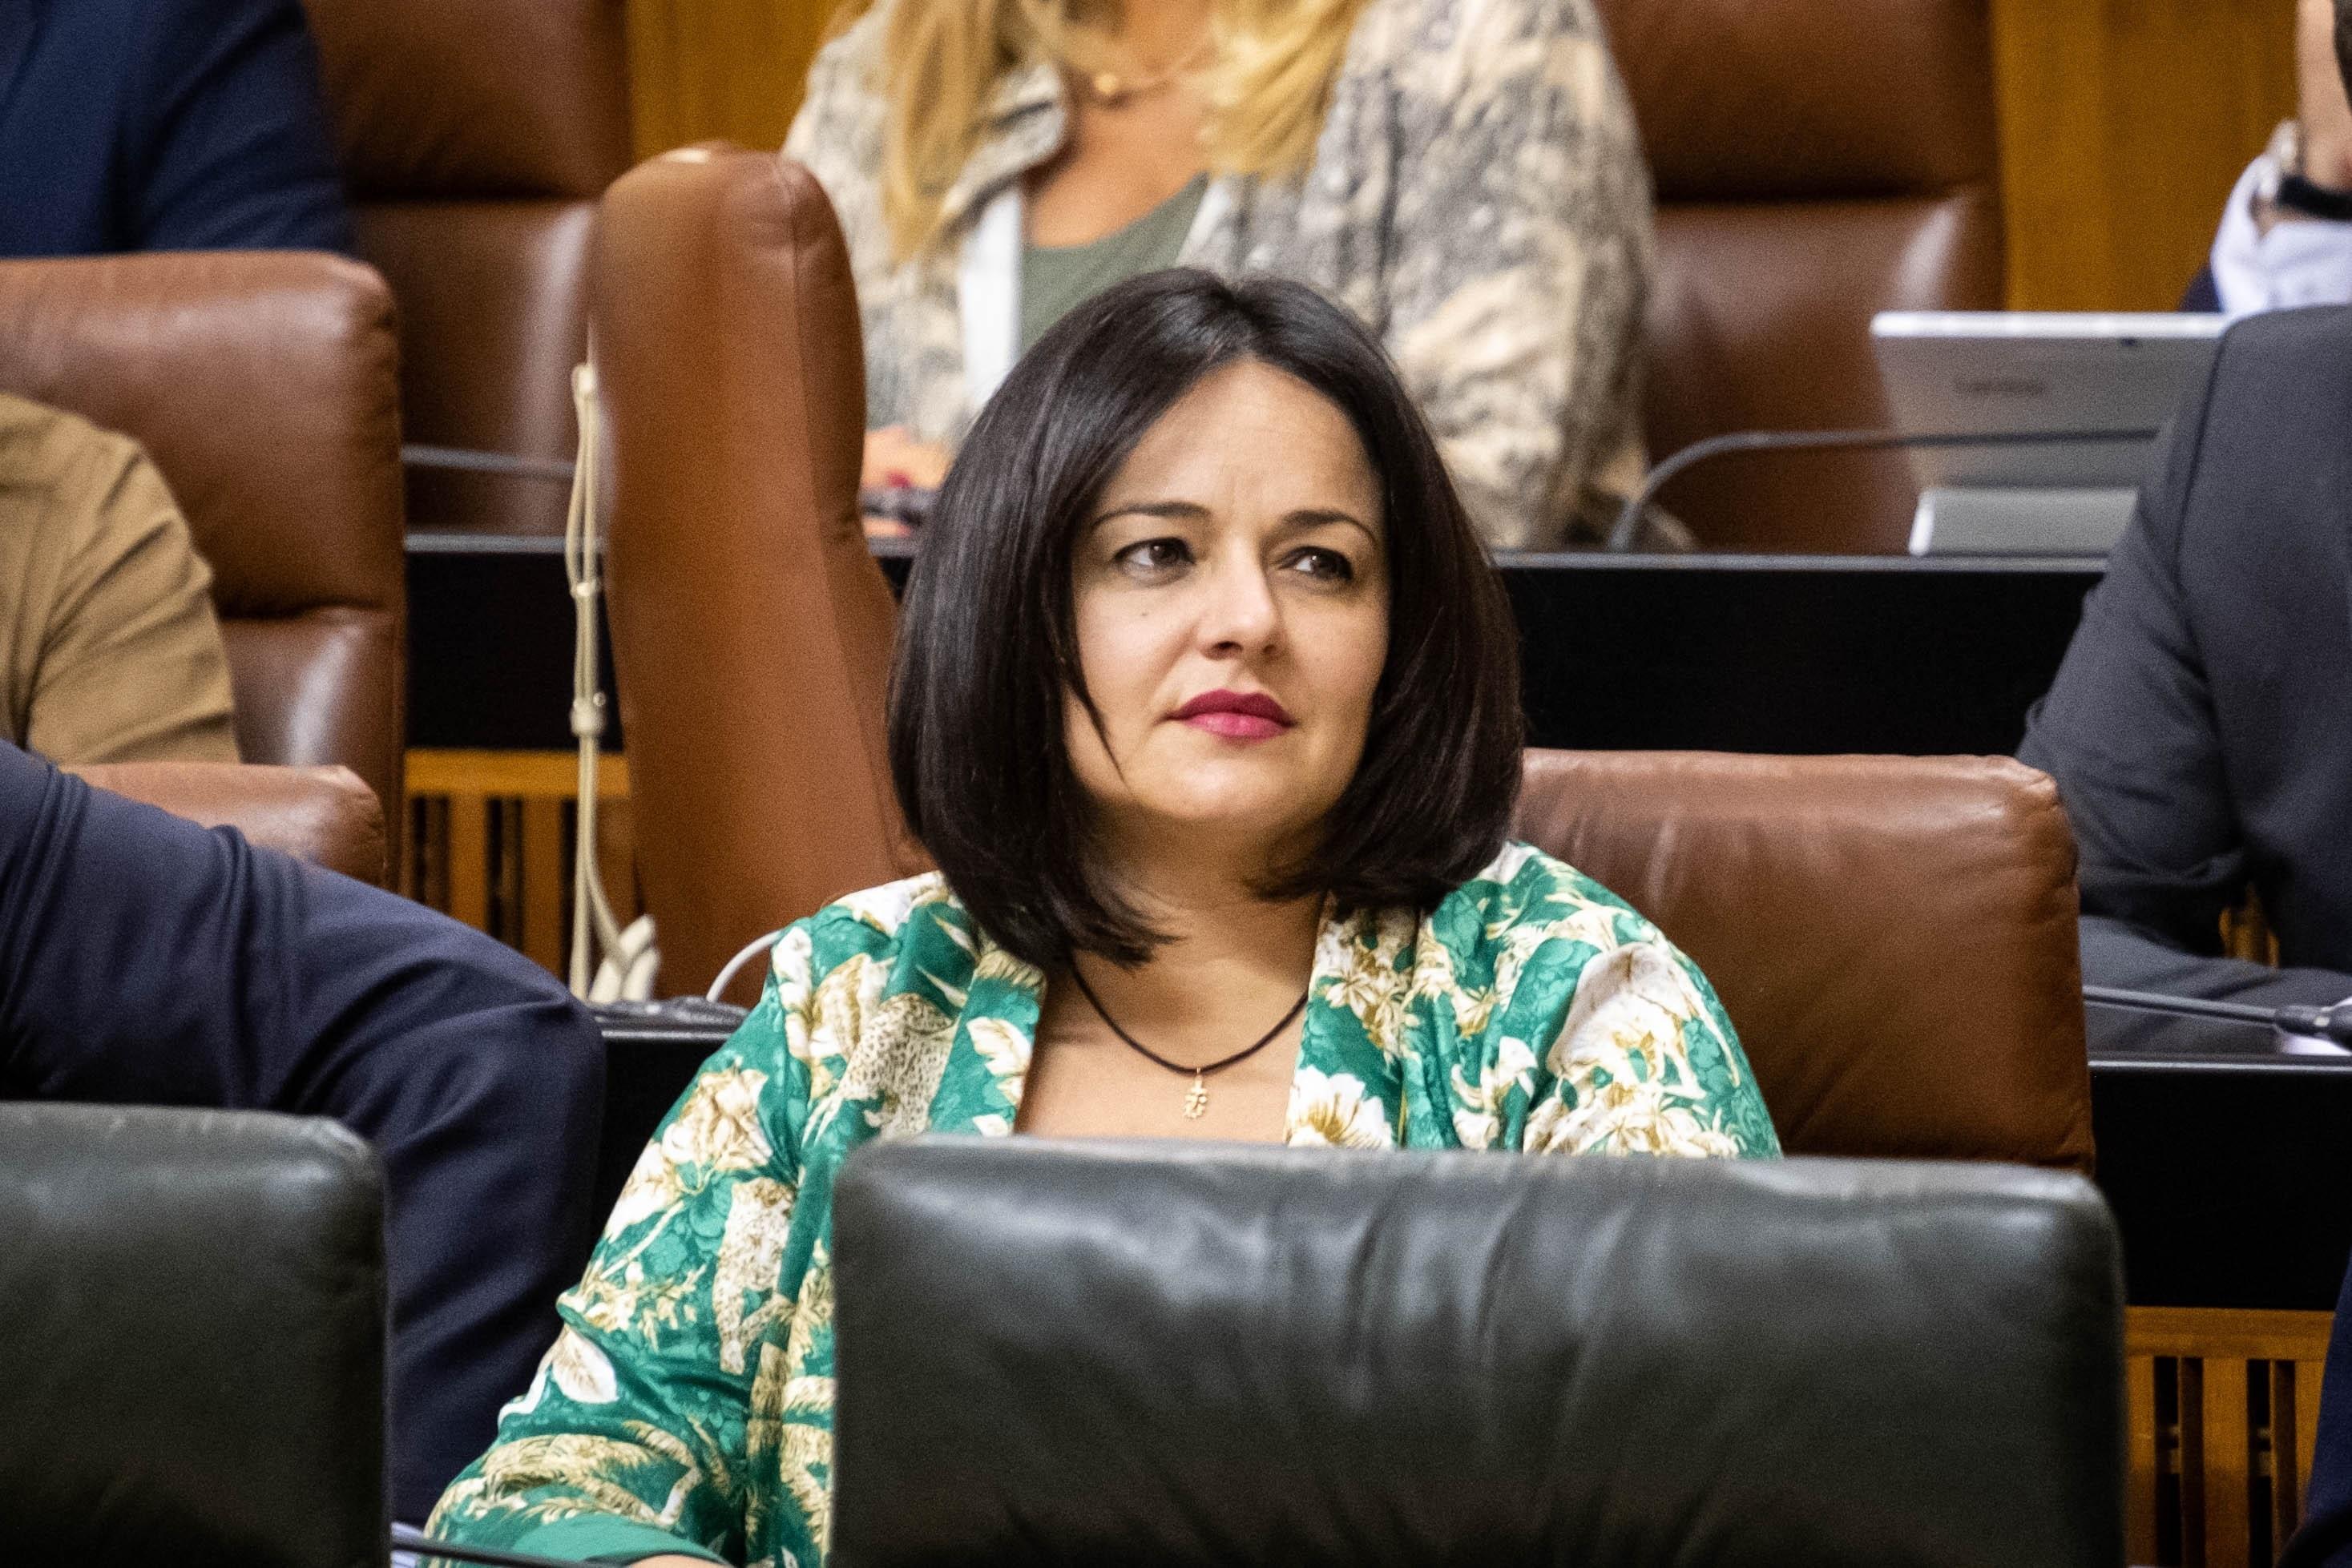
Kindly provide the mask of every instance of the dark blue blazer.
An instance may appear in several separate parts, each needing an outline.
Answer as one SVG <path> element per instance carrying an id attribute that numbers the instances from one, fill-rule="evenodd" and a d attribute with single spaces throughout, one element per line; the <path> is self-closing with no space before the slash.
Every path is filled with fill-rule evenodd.
<path id="1" fill-rule="evenodd" d="M 595 1228 L 590 1209 L 605 1066 L 595 1024 L 549 974 L 488 936 L 413 902 L 97 789 L 0 742 L 0 1097 L 203 1106 L 332 1116 L 372 1142 L 385 1168 L 391 1308 L 389 1485 L 394 1518 L 421 1522 L 443 1487 L 491 1441 L 499 1406 L 522 1393 L 556 1332 L 555 1295 L 577 1279 Z"/>
<path id="2" fill-rule="evenodd" d="M 2304 1524 L 2279 1558 L 2278 1568 L 2352 1568 L 2352 1273 L 2348 1273 L 2340 1296 L 2324 1371 L 2315 1451 L 2311 1459 Z"/>
<path id="3" fill-rule="evenodd" d="M 0 256 L 58 256 L 177 249 L 352 249 L 352 235 L 321 101 L 316 57 L 299 0 L 0 0 Z"/>

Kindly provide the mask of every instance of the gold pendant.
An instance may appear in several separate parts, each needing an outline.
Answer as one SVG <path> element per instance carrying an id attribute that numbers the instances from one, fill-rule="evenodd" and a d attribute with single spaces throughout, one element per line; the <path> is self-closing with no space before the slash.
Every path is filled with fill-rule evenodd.
<path id="1" fill-rule="evenodd" d="M 1195 1081 L 1185 1097 L 1183 1113 L 1187 1119 L 1199 1120 L 1205 1113 L 1208 1098 L 1202 1076 L 1196 1072 Z"/>
<path id="2" fill-rule="evenodd" d="M 1090 84 L 1097 99 L 1107 106 L 1115 106 L 1124 95 L 1124 83 L 1117 74 L 1106 71 L 1096 74 Z"/>

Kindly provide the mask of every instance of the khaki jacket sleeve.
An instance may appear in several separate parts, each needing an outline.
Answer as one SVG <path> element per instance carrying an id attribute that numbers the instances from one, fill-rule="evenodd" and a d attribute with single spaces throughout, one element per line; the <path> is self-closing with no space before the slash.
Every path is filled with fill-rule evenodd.
<path id="1" fill-rule="evenodd" d="M 211 572 L 195 552 L 190 531 L 158 471 L 131 441 L 76 425 L 73 432 L 89 444 L 73 466 L 77 479 L 58 490 L 58 514 L 43 524 L 65 549 L 50 602 L 24 609 L 44 618 L 24 743 L 64 766 L 156 759 L 237 761 L 227 654 L 210 594 Z"/>

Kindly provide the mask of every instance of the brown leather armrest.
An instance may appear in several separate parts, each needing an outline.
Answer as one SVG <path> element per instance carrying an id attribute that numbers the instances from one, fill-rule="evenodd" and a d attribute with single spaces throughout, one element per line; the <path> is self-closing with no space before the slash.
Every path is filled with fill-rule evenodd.
<path id="1" fill-rule="evenodd" d="M 378 791 L 388 825 L 400 821 L 405 601 L 398 361 L 392 297 L 376 272 L 343 257 L 307 252 L 162 252 L 108 256 L 0 260 L 0 388 L 69 411 L 141 442 L 184 513 L 196 549 L 210 568 L 234 690 L 238 755 L 258 763 L 349 766 Z"/>
<path id="2" fill-rule="evenodd" d="M 2008 758 L 1759 757 L 1749 755 L 1529 751 L 1517 825 L 1519 835 L 1602 883 L 1650 918 L 1707 974 L 1740 1036 L 1787 1152 L 1795 1154 L 2003 1160 L 2088 1170 L 2093 1140 L 2079 967 L 2074 844 L 2053 782 Z"/>
<path id="3" fill-rule="evenodd" d="M 351 769 L 339 766 L 299 768 L 222 763 L 146 762 L 101 765 L 69 769 L 95 787 L 154 806 L 208 827 L 234 826 L 254 843 L 378 885 L 384 884 L 387 862 L 383 814 L 378 798 Z"/>

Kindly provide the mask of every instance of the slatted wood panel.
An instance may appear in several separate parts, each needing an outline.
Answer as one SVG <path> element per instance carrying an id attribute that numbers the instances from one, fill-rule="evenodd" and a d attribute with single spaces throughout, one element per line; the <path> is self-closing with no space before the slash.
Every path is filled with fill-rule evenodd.
<path id="1" fill-rule="evenodd" d="M 797 108 L 808 66 L 839 0 L 629 0 L 628 18 L 635 133 L 641 158 L 705 139 L 728 139 L 753 148 L 779 148 Z"/>
<path id="2" fill-rule="evenodd" d="M 410 824 L 398 881 L 402 892 L 504 941 L 560 976 L 568 968 L 572 885 L 572 864 L 577 828 L 577 760 L 571 753 L 410 750 L 405 767 Z M 625 925 L 642 909 L 635 887 L 625 758 L 606 756 L 599 768 L 598 857 L 604 884 L 617 917 Z"/>
<path id="3" fill-rule="evenodd" d="M 1992 0 L 2012 307 L 2030 309 L 2170 309 L 2204 260 L 2228 190 L 2278 120 L 2294 113 L 2293 0 Z"/>
<path id="4" fill-rule="evenodd" d="M 2189 1568 L 2267 1568 L 2300 1521 L 2317 1418 L 2318 1396 L 2332 1314 L 2324 1312 L 2238 1312 L 2135 1307 L 2126 1313 L 2126 1420 L 2129 1448 L 2126 1542 L 2130 1563 Z"/>

